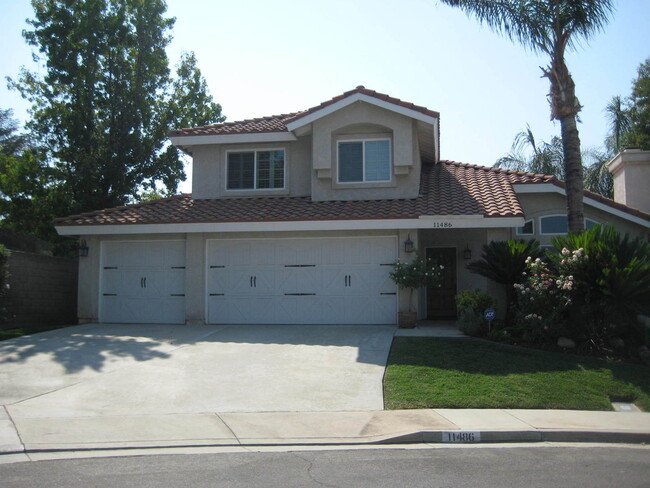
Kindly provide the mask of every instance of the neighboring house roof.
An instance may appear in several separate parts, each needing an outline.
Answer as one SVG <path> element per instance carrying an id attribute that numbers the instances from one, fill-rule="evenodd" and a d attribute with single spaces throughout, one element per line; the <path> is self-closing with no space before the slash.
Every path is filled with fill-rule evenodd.
<path id="1" fill-rule="evenodd" d="M 439 113 L 417 105 L 359 86 L 355 88 L 307 110 L 299 112 L 238 121 L 197 127 L 179 129 L 170 132 L 169 136 L 174 137 L 206 135 L 247 134 L 278 132 L 289 132 L 287 125 L 345 99 L 357 94 L 365 95 L 386 103 L 417 112 L 430 117 L 439 118 Z"/>
<path id="2" fill-rule="evenodd" d="M 96 225 L 249 222 L 332 220 L 413 219 L 421 216 L 454 215 L 481 215 L 485 217 L 523 217 L 523 211 L 512 185 L 523 183 L 551 183 L 555 179 L 550 176 L 511 171 L 447 161 L 434 165 L 423 165 L 419 198 L 410 199 L 338 201 L 312 201 L 310 197 L 262 197 L 207 199 L 193 200 L 190 195 L 186 194 L 144 203 L 107 209 L 55 219 L 55 226 L 92 226 Z"/>

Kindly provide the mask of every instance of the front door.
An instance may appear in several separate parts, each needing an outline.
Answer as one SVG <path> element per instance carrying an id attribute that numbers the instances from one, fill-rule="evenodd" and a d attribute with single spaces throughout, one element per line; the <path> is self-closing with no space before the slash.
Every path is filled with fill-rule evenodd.
<path id="1" fill-rule="evenodd" d="M 426 258 L 444 266 L 443 275 L 442 286 L 438 288 L 431 287 L 427 288 L 427 318 L 431 320 L 442 319 L 457 319 L 457 312 L 455 298 L 457 291 L 456 256 L 456 248 L 428 248 L 426 251 Z"/>

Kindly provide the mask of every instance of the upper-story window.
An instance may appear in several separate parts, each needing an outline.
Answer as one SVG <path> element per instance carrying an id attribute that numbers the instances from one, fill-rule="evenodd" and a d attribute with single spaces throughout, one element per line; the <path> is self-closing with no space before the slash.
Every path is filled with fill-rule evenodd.
<path id="1" fill-rule="evenodd" d="M 389 139 L 370 139 L 366 140 L 362 140 L 338 141 L 338 181 L 341 183 L 360 182 L 383 182 L 390 181 L 391 169 L 391 152 Z"/>
<path id="2" fill-rule="evenodd" d="M 255 151 L 237 151 L 227 152 L 227 182 L 226 189 L 231 190 L 283 189 L 285 185 L 285 150 L 257 150 Z"/>

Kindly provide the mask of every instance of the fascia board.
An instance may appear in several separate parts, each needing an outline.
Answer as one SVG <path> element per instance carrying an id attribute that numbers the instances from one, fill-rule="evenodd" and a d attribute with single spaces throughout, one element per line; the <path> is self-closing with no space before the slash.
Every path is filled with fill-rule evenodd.
<path id="1" fill-rule="evenodd" d="M 55 226 L 59 235 L 73 236 L 80 235 L 106 235 L 115 234 L 120 235 L 176 233 L 236 232 L 310 231 L 359 230 L 416 229 L 469 228 L 491 228 L 518 227 L 524 224 L 523 217 L 486 218 L 480 215 L 472 216 L 423 216 L 417 219 L 386 219 L 352 220 L 257 222 L 195 223 L 155 224 L 142 224 L 70 226 Z"/>
<path id="2" fill-rule="evenodd" d="M 188 146 L 210 144 L 248 143 L 284 142 L 297 140 L 296 136 L 289 132 L 268 132 L 266 133 L 234 134 L 208 135 L 192 136 L 181 136 L 169 137 L 172 144 L 176 146 Z"/>
<path id="3" fill-rule="evenodd" d="M 388 102 L 360 93 L 356 93 L 303 117 L 293 122 L 286 124 L 289 131 L 293 131 L 314 121 L 339 110 L 357 101 L 362 101 L 427 123 L 435 126 L 438 119 L 435 117 L 429 116 L 417 111 Z"/>

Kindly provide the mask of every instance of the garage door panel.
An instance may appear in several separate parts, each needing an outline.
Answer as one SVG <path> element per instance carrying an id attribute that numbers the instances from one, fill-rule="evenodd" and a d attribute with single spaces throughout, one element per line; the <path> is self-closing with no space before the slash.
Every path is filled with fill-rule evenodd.
<path id="1" fill-rule="evenodd" d="M 287 323 L 292 324 L 348 324 L 395 323 L 397 296 L 393 295 L 382 296 L 381 293 L 396 293 L 396 287 L 388 277 L 389 267 L 380 265 L 394 262 L 396 252 L 395 237 L 380 238 L 326 238 L 238 240 L 209 241 L 208 246 L 208 265 L 214 267 L 208 269 L 208 323 L 259 324 Z M 229 250 L 234 251 L 232 256 L 226 255 Z"/>
<path id="2" fill-rule="evenodd" d="M 135 323 L 185 323 L 185 317 L 185 245 L 184 241 L 138 241 L 124 242 L 117 241 L 102 243 L 102 256 L 100 308 L 100 319 L 104 322 Z"/>

